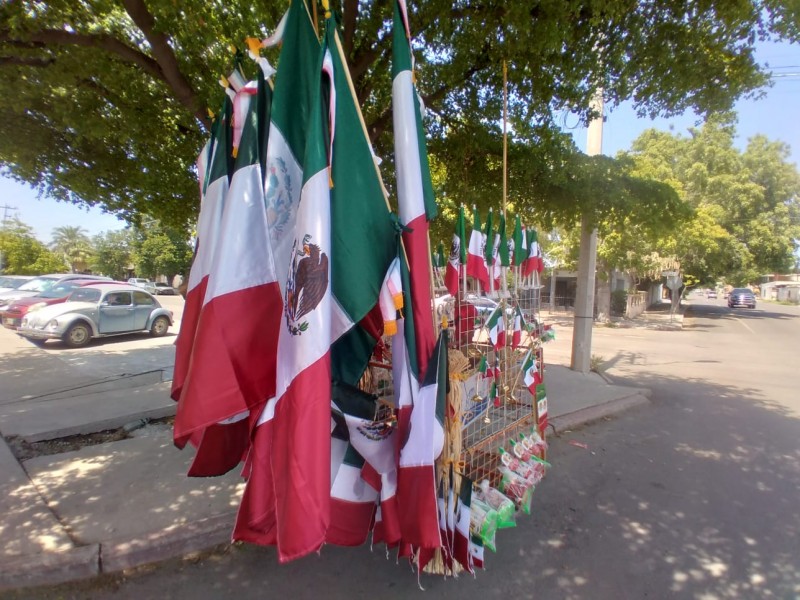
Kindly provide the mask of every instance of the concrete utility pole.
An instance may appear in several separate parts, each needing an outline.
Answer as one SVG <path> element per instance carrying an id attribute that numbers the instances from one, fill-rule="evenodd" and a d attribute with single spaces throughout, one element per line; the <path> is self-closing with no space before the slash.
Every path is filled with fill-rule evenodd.
<path id="1" fill-rule="evenodd" d="M 584 215 L 581 220 L 581 230 L 579 264 L 576 295 L 571 363 L 571 369 L 585 374 L 590 371 L 591 357 L 592 330 L 594 315 L 594 302 L 597 244 L 597 230 L 590 225 L 588 218 Z M 587 134 L 587 155 L 592 156 L 602 154 L 603 102 L 603 91 L 597 88 L 591 107 L 601 115 L 590 122 Z"/>

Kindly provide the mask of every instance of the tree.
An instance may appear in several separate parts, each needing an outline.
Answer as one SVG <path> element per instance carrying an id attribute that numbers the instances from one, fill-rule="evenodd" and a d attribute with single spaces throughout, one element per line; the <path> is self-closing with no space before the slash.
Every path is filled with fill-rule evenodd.
<path id="1" fill-rule="evenodd" d="M 172 230 L 156 224 L 138 232 L 138 237 L 135 242 L 132 257 L 137 275 L 154 279 L 161 275 L 166 275 L 170 281 L 177 274 L 187 275 L 193 255 L 192 250 L 187 241 L 188 235 L 184 232 Z"/>
<path id="2" fill-rule="evenodd" d="M 586 122 L 592 115 L 588 105 L 596 89 L 602 88 L 609 107 L 630 99 L 640 114 L 669 116 L 690 109 L 702 115 L 728 109 L 740 96 L 753 94 L 768 78 L 753 58 L 756 39 L 799 39 L 796 7 L 768 0 L 665 0 L 658 2 L 619 0 L 574 0 L 546 3 L 458 2 L 431 0 L 411 7 L 410 21 L 415 40 L 419 87 L 427 108 L 432 157 L 445 175 L 438 193 L 444 200 L 497 204 L 501 145 L 498 123 L 502 105 L 502 64 L 508 64 L 510 122 L 514 163 L 510 178 L 518 206 L 538 211 L 543 194 L 528 197 L 527 190 L 565 183 L 564 160 L 576 151 L 558 130 L 558 118 L 565 111 L 574 111 Z M 208 127 L 207 107 L 216 108 L 222 92 L 216 84 L 217 74 L 230 71 L 234 58 L 227 49 L 250 35 L 262 35 L 276 25 L 286 3 L 249 3 L 241 0 L 166 2 L 87 0 L 52 0 L 46 3 L 21 0 L 0 4 L 0 85 L 15 92 L 0 97 L 0 163 L 11 176 L 34 185 L 44 194 L 79 204 L 97 205 L 134 223 L 146 214 L 181 228 L 197 214 L 198 202 L 193 164 Z M 343 0 L 332 5 L 340 21 L 343 44 L 371 137 L 379 155 L 390 156 L 391 2 Z M 575 217 L 584 205 L 571 193 L 562 197 Z"/>
<path id="3" fill-rule="evenodd" d="M 88 237 L 84 229 L 79 226 L 61 226 L 53 229 L 50 247 L 54 252 L 64 257 L 72 272 L 77 273 L 86 271 L 91 261 L 94 250 Z"/>
<path id="4" fill-rule="evenodd" d="M 132 262 L 131 258 L 132 250 L 132 237 L 130 229 L 116 231 L 109 231 L 94 237 L 93 243 L 95 250 L 92 265 L 93 270 L 118 280 L 124 280 Z"/>
<path id="5" fill-rule="evenodd" d="M 17 219 L 4 222 L 0 230 L 0 271 L 8 274 L 27 275 L 36 275 L 54 272 L 64 272 L 67 267 L 62 258 L 51 251 L 34 237 L 30 227 Z"/>
<path id="6" fill-rule="evenodd" d="M 708 284 L 724 279 L 740 284 L 757 281 L 759 275 L 791 270 L 800 237 L 800 177 L 795 166 L 788 162 L 789 151 L 785 144 L 771 141 L 760 135 L 752 137 L 743 153 L 734 147 L 736 118 L 731 112 L 710 117 L 702 127 L 689 129 L 689 137 L 648 130 L 635 140 L 627 156 L 633 160 L 637 174 L 667 183 L 694 209 L 694 217 L 679 229 L 660 238 L 653 248 L 678 257 L 685 272 Z"/>

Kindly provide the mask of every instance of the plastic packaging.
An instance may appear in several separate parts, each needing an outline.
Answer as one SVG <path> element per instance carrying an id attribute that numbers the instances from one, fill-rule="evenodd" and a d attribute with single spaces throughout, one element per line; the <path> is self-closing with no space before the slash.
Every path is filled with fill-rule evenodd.
<path id="1" fill-rule="evenodd" d="M 497 467 L 501 475 L 500 487 L 500 491 L 513 500 L 518 509 L 530 515 L 530 507 L 531 497 L 533 490 L 533 485 L 532 481 L 527 480 L 522 477 L 502 463 Z"/>
<path id="2" fill-rule="evenodd" d="M 515 456 L 522 461 L 527 462 L 531 459 L 531 451 L 527 448 L 526 448 L 522 442 L 516 442 L 512 438 L 510 441 L 512 447 L 512 451 Z"/>
<path id="3" fill-rule="evenodd" d="M 522 478 L 527 480 L 529 478 L 533 475 L 533 467 L 528 462 L 522 461 L 507 452 L 503 448 L 499 448 L 501 463 Z"/>
<path id="4" fill-rule="evenodd" d="M 498 513 L 487 503 L 475 496 L 472 497 L 470 508 L 470 529 L 472 533 L 479 536 L 485 544 L 483 545 L 492 551 L 496 552 L 495 540 L 499 517 Z"/>
<path id="5" fill-rule="evenodd" d="M 498 513 L 498 529 L 508 528 L 516 526 L 515 517 L 516 508 L 514 502 L 497 489 L 491 487 L 488 480 L 483 480 L 480 484 L 475 496 L 487 504 Z"/>

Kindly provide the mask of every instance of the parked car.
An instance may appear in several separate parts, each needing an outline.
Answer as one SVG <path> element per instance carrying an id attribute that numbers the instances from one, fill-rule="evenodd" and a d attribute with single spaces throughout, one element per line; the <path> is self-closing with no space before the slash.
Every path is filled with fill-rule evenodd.
<path id="1" fill-rule="evenodd" d="M 154 285 L 154 294 L 159 295 L 176 295 L 179 293 L 173 287 L 166 283 L 156 282 Z"/>
<path id="2" fill-rule="evenodd" d="M 756 299 L 754 294 L 749 288 L 735 288 L 730 293 L 727 304 L 731 308 L 741 306 L 756 309 Z"/>
<path id="3" fill-rule="evenodd" d="M 18 334 L 40 345 L 49 339 L 60 339 L 70 347 L 79 347 L 87 345 L 91 339 L 140 332 L 148 332 L 155 337 L 165 336 L 173 322 L 173 313 L 162 307 L 154 296 L 140 288 L 125 284 L 108 283 L 84 286 L 74 290 L 64 303 L 45 307 L 28 314 L 23 318 Z"/>
<path id="4" fill-rule="evenodd" d="M 147 291 L 152 294 L 155 293 L 155 284 L 148 279 L 144 278 L 129 278 L 127 281 L 128 284 L 136 286 L 146 290 Z"/>
<path id="5" fill-rule="evenodd" d="M 81 279 L 112 281 L 107 277 L 81 274 L 51 274 L 34 277 L 15 289 L 0 292 L 0 311 L 6 310 L 9 304 L 21 298 L 26 297 L 34 296 L 50 290 L 55 286 L 67 281 Z"/>
<path id="6" fill-rule="evenodd" d="M 0 277 L 0 291 L 6 291 L 16 289 L 32 278 L 33 277 L 27 276 L 5 275 Z"/>
<path id="7" fill-rule="evenodd" d="M 5 328 L 16 329 L 21 325 L 22 318 L 29 313 L 49 305 L 65 302 L 73 290 L 86 284 L 91 285 L 98 282 L 96 280 L 82 279 L 75 279 L 66 281 L 54 286 L 49 290 L 36 295 L 19 299 L 10 303 L 5 310 L 0 311 L 0 320 Z"/>

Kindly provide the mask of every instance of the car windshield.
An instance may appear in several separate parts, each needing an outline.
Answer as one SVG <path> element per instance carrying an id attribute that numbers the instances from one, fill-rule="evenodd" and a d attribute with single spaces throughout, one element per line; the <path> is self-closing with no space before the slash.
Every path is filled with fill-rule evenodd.
<path id="1" fill-rule="evenodd" d="M 71 282 L 67 282 L 55 286 L 48 290 L 39 294 L 40 297 L 54 299 L 63 298 L 69 295 L 74 289 L 80 285 L 79 283 Z"/>
<path id="2" fill-rule="evenodd" d="M 70 295 L 67 301 L 70 302 L 95 302 L 99 301 L 101 294 L 100 290 L 89 288 L 78 288 Z"/>
<path id="3" fill-rule="evenodd" d="M 56 284 L 57 280 L 56 278 L 37 277 L 27 282 L 18 288 L 17 289 L 21 291 L 26 291 L 45 292 L 51 289 Z"/>
<path id="4" fill-rule="evenodd" d="M 752 293 L 751 290 L 744 288 L 736 288 L 738 289 L 734 289 L 732 293 L 739 294 L 748 293 Z"/>
<path id="5" fill-rule="evenodd" d="M 7 289 L 15 289 L 21 286 L 27 280 L 23 279 L 19 279 L 11 277 L 0 277 L 0 288 Z"/>

